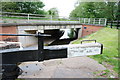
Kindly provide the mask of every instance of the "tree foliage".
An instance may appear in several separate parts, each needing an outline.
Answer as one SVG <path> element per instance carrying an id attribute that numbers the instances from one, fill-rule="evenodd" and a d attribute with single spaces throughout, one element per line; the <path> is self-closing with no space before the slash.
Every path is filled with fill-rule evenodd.
<path id="1" fill-rule="evenodd" d="M 73 27 L 71 30 L 70 28 L 70 33 L 68 33 L 68 35 L 70 38 L 74 38 L 75 35 Z"/>
<path id="2" fill-rule="evenodd" d="M 76 6 L 76 8 L 71 12 L 70 17 L 74 17 L 89 18 L 106 18 L 112 20 L 114 20 L 118 17 L 116 17 L 118 12 L 117 11 L 118 6 L 117 2 L 80 2 L 78 6 Z"/>
<path id="3" fill-rule="evenodd" d="M 44 14 L 45 13 L 44 10 L 41 9 L 46 5 L 42 4 L 44 3 L 40 1 L 38 2 L 2 2 L 2 11 L 5 12 L 13 12 L 26 13 L 30 13 L 35 14 L 33 13 L 38 14 Z"/>
<path id="4" fill-rule="evenodd" d="M 58 17 L 58 12 L 57 8 L 52 8 L 48 10 L 48 14 L 53 16 L 54 17 Z"/>

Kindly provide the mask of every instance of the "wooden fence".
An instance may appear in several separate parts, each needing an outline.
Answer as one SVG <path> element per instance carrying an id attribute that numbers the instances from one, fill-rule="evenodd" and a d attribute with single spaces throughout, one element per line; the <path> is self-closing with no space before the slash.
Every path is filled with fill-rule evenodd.
<path id="1" fill-rule="evenodd" d="M 107 25 L 111 27 L 109 28 L 113 28 L 120 29 L 120 20 L 116 20 L 118 21 L 107 21 Z"/>

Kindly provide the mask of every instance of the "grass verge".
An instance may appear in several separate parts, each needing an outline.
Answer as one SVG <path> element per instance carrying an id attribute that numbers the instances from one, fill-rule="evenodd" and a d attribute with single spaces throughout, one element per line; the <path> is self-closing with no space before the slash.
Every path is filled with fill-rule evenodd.
<path id="1" fill-rule="evenodd" d="M 99 63 L 105 65 L 103 64 L 104 62 L 112 66 L 114 67 L 112 68 L 116 73 L 120 72 L 117 70 L 119 70 L 118 61 L 120 64 L 120 60 L 118 54 L 118 31 L 120 31 L 116 29 L 106 28 L 106 27 L 102 29 L 97 32 L 85 37 L 86 38 L 82 38 L 77 40 L 71 43 L 75 44 L 79 44 L 81 42 L 79 41 L 86 40 L 90 40 L 94 39 L 98 41 L 96 42 L 102 43 L 104 47 L 103 52 L 104 53 L 100 55 L 88 56 L 98 61 Z"/>

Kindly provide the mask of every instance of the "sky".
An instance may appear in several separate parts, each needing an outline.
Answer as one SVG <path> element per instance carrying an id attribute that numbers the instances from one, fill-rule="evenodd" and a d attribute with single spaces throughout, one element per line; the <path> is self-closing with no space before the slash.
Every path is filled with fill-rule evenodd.
<path id="1" fill-rule="evenodd" d="M 78 1 L 76 0 L 41 0 L 45 5 L 44 9 L 47 10 L 49 10 L 51 8 L 57 8 L 59 13 L 59 16 L 68 17 L 69 17 L 70 12 L 74 9 L 74 4 Z"/>

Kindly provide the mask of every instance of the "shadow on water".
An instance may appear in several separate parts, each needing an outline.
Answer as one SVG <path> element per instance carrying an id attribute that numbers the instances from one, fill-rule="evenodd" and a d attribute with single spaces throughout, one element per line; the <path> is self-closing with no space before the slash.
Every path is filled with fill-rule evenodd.
<path id="1" fill-rule="evenodd" d="M 75 39 L 59 39 L 57 40 L 56 40 L 48 46 L 53 45 L 63 45 L 68 44 L 73 40 Z"/>
<path id="2" fill-rule="evenodd" d="M 49 43 L 49 47 L 51 45 L 63 45 L 68 44 L 72 41 L 78 38 L 78 35 L 79 29 L 73 30 L 75 29 L 68 29 L 66 30 L 64 29 L 61 34 L 60 37 L 55 40 L 50 44 Z M 62 38 L 62 39 L 61 40 L 61 38 Z"/>

